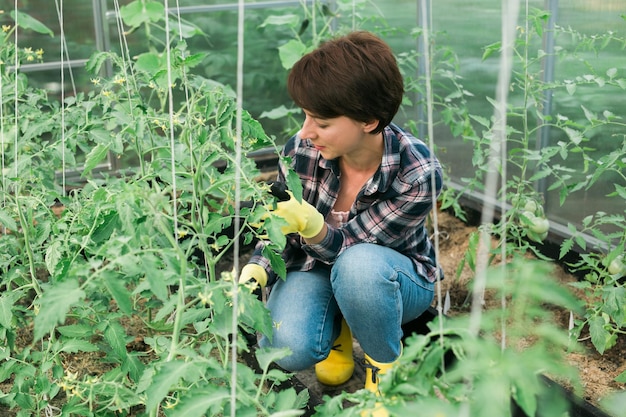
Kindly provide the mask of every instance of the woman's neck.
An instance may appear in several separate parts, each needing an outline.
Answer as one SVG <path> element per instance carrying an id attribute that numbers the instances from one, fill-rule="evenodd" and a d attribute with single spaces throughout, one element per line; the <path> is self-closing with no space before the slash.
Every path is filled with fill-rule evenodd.
<path id="1" fill-rule="evenodd" d="M 348 154 L 341 156 L 339 163 L 342 172 L 358 174 L 371 174 L 376 171 L 381 164 L 384 146 L 382 132 L 374 135 L 368 135 L 364 137 L 363 144 L 356 150 Z"/>

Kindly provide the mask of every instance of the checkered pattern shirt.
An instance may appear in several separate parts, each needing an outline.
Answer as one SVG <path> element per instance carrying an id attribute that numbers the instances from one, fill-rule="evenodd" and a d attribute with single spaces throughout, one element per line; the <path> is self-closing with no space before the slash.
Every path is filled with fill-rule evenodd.
<path id="1" fill-rule="evenodd" d="M 439 162 L 423 142 L 391 123 L 383 130 L 384 150 L 380 167 L 359 193 L 350 211 L 347 223 L 338 228 L 328 225 L 328 233 L 321 243 L 309 245 L 297 234 L 287 236 L 287 245 L 282 255 L 288 269 L 311 270 L 318 261 L 330 265 L 350 246 L 360 243 L 371 243 L 391 248 L 411 258 L 418 274 L 433 282 L 437 279 L 437 268 L 434 250 L 426 231 L 425 222 L 442 187 L 442 171 Z M 290 158 L 291 166 L 300 177 L 303 187 L 303 198 L 311 204 L 326 218 L 336 201 L 340 184 L 338 160 L 325 160 L 308 140 L 295 135 L 283 146 L 282 155 Z M 270 269 L 269 260 L 262 256 L 263 242 L 259 242 L 250 261 L 263 266 L 268 273 L 268 285 L 276 281 L 276 274 Z M 282 164 L 279 168 L 278 181 L 284 181 L 286 170 Z"/>

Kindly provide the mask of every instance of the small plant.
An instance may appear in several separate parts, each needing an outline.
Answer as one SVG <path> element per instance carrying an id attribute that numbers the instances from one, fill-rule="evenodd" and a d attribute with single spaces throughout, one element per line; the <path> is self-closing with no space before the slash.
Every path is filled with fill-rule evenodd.
<path id="1" fill-rule="evenodd" d="M 584 279 L 571 285 L 584 291 L 586 298 L 590 300 L 582 320 L 577 320 L 575 330 L 576 337 L 582 337 L 586 332 L 596 350 L 601 354 L 614 346 L 619 336 L 626 334 L 626 288 L 624 278 L 626 271 L 623 260 L 626 246 L 626 226 L 623 217 L 601 213 L 586 217 L 583 221 L 583 227 L 579 230 L 570 225 L 572 236 L 562 244 L 562 249 L 566 250 L 576 242 L 583 248 L 587 248 L 587 243 L 583 236 L 586 232 L 602 242 L 608 242 L 612 244 L 608 252 L 594 251 L 583 253 L 578 261 L 571 263 L 571 267 L 583 275 Z M 603 231 L 608 226 L 615 228 L 614 232 Z"/>
<path id="2" fill-rule="evenodd" d="M 413 415 L 417 412 L 443 416 L 474 415 L 499 417 L 517 415 L 514 410 L 519 407 L 527 416 L 557 416 L 566 412 L 568 404 L 549 390 L 541 376 L 548 373 L 553 378 L 562 378 L 576 386 L 576 370 L 564 362 L 564 353 L 572 347 L 567 332 L 554 321 L 552 309 L 564 308 L 578 311 L 581 307 L 580 302 L 551 277 L 551 269 L 548 263 L 515 257 L 505 268 L 495 267 L 489 271 L 487 288 L 496 291 L 497 297 L 508 300 L 506 308 L 487 310 L 481 318 L 479 334 L 472 333 L 469 315 L 452 318 L 436 317 L 429 324 L 430 331 L 425 334 L 414 335 L 406 340 L 399 366 L 388 375 L 383 376 L 381 383 L 382 396 L 376 396 L 364 390 L 334 398 L 326 398 L 326 403 L 317 408 L 318 415 L 358 416 L 361 411 L 371 409 L 375 403 L 382 404 L 391 416 Z M 345 401 L 352 404 L 345 408 Z"/>
<path id="3" fill-rule="evenodd" d="M 252 159 L 235 157 L 237 145 L 243 154 L 273 144 L 256 121 L 243 111 L 241 139 L 234 135 L 237 113 L 234 93 L 229 88 L 190 72 L 203 58 L 188 52 L 182 38 L 158 48 L 154 46 L 134 60 L 111 52 L 95 53 L 86 65 L 92 73 L 93 90 L 58 103 L 48 99 L 46 92 L 29 86 L 26 76 L 6 64 L 29 58 L 11 43 L 10 33 L 4 33 L 0 44 L 2 92 L 17 91 L 18 95 L 1 95 L 2 169 L 0 259 L 2 294 L 0 298 L 0 337 L 3 345 L 0 381 L 12 383 L 10 390 L 0 398 L 1 405 L 20 416 L 62 413 L 87 416 L 146 415 L 190 416 L 221 415 L 234 405 L 241 415 L 269 415 L 280 411 L 298 415 L 306 403 L 306 393 L 298 395 L 293 389 L 272 392 L 271 387 L 289 376 L 268 366 L 281 351 L 257 351 L 260 373 L 231 360 L 231 349 L 246 350 L 248 345 L 238 328 L 233 329 L 233 315 L 240 329 L 272 335 L 269 314 L 257 296 L 233 282 L 232 271 L 224 267 L 236 241 L 249 244 L 261 234 L 248 223 L 258 221 L 272 201 Z M 160 3 L 135 1 L 122 9 L 122 17 L 130 27 L 161 24 L 166 13 Z M 134 167 L 112 176 L 101 169 L 103 160 L 122 157 L 135 161 Z M 81 172 L 82 184 L 65 183 L 65 171 Z M 24 29 L 41 29 L 41 23 L 19 16 Z M 98 71 L 105 63 L 114 69 L 113 77 L 102 77 Z M 275 271 L 285 270 L 279 255 L 272 256 Z M 83 355 L 93 360 L 78 366 L 73 358 Z M 236 212 L 236 196 L 250 203 Z M 270 254 L 282 248 L 273 242 L 267 249 Z"/>
<path id="4" fill-rule="evenodd" d="M 544 209 L 544 196 L 537 192 L 536 183 L 549 180 L 548 192 L 558 193 L 560 205 L 576 193 L 599 185 L 601 181 L 613 181 L 614 190 L 607 197 L 626 201 L 624 166 L 626 151 L 625 124 L 622 117 L 607 110 L 598 111 L 581 104 L 569 114 L 543 115 L 543 95 L 550 90 L 557 96 L 569 99 L 591 85 L 598 89 L 626 89 L 626 81 L 616 68 L 597 70 L 584 57 L 585 50 L 595 54 L 612 45 L 623 46 L 626 40 L 612 33 L 586 37 L 570 28 L 555 28 L 556 36 L 573 38 L 572 49 L 556 48 L 557 57 L 563 61 L 577 60 L 582 62 L 585 73 L 545 83 L 541 81 L 541 62 L 546 53 L 535 47 L 543 33 L 543 26 L 549 16 L 545 11 L 533 10 L 528 13 L 526 30 L 520 27 L 514 53 L 517 58 L 511 90 L 515 95 L 508 107 L 506 135 L 507 156 L 498 169 L 509 172 L 498 196 L 499 200 L 508 202 L 496 223 L 480 226 L 488 232 L 499 238 L 498 246 L 490 251 L 489 264 L 501 257 L 530 251 L 540 258 L 548 260 L 540 249 L 551 227 Z M 592 342 L 600 353 L 613 346 L 624 327 L 623 285 L 621 262 L 624 250 L 625 212 L 611 214 L 599 212 L 582 220 L 581 227 L 567 225 L 572 236 L 562 241 L 560 255 L 561 259 L 577 245 L 587 251 L 586 234 L 600 242 L 601 252 L 582 255 L 581 261 L 571 265 L 575 270 L 587 272 L 586 281 L 575 285 L 584 288 L 589 304 L 583 320 L 578 321 L 575 334 L 580 335 L 584 327 L 589 326 Z M 495 120 L 455 111 L 455 117 L 448 118 L 456 132 L 462 132 L 465 140 L 474 143 L 473 161 L 477 174 L 467 182 L 467 190 L 480 191 L 489 166 L 487 157 L 492 143 Z M 547 128 L 557 132 L 562 138 L 539 148 L 535 144 L 539 131 Z M 458 270 L 468 265 L 473 269 L 476 265 L 475 250 L 470 250 Z M 501 44 L 495 43 L 485 48 L 483 59 L 498 51 Z M 474 249 L 478 246 L 477 237 L 470 247 Z M 469 117 L 471 125 L 465 122 Z"/>

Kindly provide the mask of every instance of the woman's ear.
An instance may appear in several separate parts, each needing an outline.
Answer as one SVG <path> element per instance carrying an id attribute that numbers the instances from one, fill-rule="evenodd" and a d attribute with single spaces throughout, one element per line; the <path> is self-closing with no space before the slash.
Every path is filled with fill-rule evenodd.
<path id="1" fill-rule="evenodd" d="M 370 133 L 375 130 L 378 126 L 380 122 L 379 120 L 371 120 L 373 121 L 365 122 L 364 125 L 364 132 L 366 133 Z"/>

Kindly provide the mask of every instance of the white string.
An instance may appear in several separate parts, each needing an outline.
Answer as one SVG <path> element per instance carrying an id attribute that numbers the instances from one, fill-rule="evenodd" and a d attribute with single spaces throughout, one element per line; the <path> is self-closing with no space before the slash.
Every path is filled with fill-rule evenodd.
<path id="1" fill-rule="evenodd" d="M 65 58 L 67 62 L 70 62 L 69 53 L 69 49 L 67 45 L 67 40 L 65 36 L 64 29 L 64 23 L 61 16 L 62 0 L 61 1 L 61 7 L 59 7 L 58 0 L 55 0 L 57 15 L 59 18 L 59 24 L 61 32 L 61 55 L 62 59 L 63 57 L 63 51 L 65 51 Z M 70 77 L 70 81 L 72 86 L 72 90 L 75 97 L 77 95 L 77 91 L 72 68 L 69 64 L 67 68 Z M 61 60 L 61 68 L 63 68 L 63 59 Z"/>
<path id="2" fill-rule="evenodd" d="M 1 148 L 0 164 L 1 172 L 0 172 L 2 187 L 2 195 L 3 197 L 2 202 L 2 206 L 5 207 L 6 203 L 7 176 L 5 174 L 5 167 L 6 163 L 5 158 L 5 138 L 4 131 L 5 127 L 4 112 L 4 106 L 3 89 L 4 91 L 3 82 L 3 78 L 0 72 L 0 150 Z M 6 235 L 6 228 L 3 224 L 2 229 L 2 233 Z"/>
<path id="3" fill-rule="evenodd" d="M 494 135 L 491 143 L 485 187 L 485 196 L 482 214 L 481 223 L 486 225 L 493 222 L 498 180 L 506 183 L 506 178 L 502 178 L 502 172 L 506 173 L 503 166 L 506 156 L 506 139 L 507 103 L 512 67 L 512 59 L 519 8 L 519 2 L 515 0 L 502 0 L 502 21 L 501 26 L 502 34 L 500 63 L 496 93 L 496 107 L 494 111 Z M 482 229 L 477 260 L 475 283 L 472 306 L 470 316 L 469 329 L 474 335 L 478 335 L 484 301 L 484 292 L 486 285 L 486 275 L 490 246 L 490 234 Z"/>
<path id="4" fill-rule="evenodd" d="M 170 161 L 170 167 L 172 175 L 172 201 L 173 209 L 172 213 L 173 221 L 173 225 L 175 236 L 178 232 L 177 205 L 177 188 L 176 175 L 175 152 L 175 126 L 173 92 L 172 86 L 173 82 L 171 67 L 170 32 L 168 13 L 168 0 L 164 0 L 165 10 L 166 61 L 167 65 L 168 99 L 169 127 L 170 149 L 171 154 Z"/>
<path id="5" fill-rule="evenodd" d="M 135 91 L 139 91 L 136 81 L 134 71 L 132 65 L 127 65 L 127 63 L 132 61 L 126 35 L 123 29 L 123 23 L 120 10 L 119 2 L 118 0 L 114 0 L 114 4 L 117 28 L 118 28 L 118 34 L 121 52 L 120 55 L 122 62 L 122 67 L 121 69 L 124 75 L 126 81 L 124 85 L 126 89 L 129 108 L 129 116 L 134 119 L 134 115 L 131 98 L 132 96 L 130 83 L 132 82 Z"/>
<path id="6" fill-rule="evenodd" d="M 235 172 L 235 189 L 234 232 L 235 239 L 233 249 L 234 253 L 233 278 L 233 296 L 232 333 L 231 364 L 231 417 L 236 417 L 237 375 L 237 367 L 238 357 L 237 347 L 238 315 L 239 308 L 238 303 L 239 260 L 240 250 L 239 243 L 240 219 L 241 181 L 242 135 L 243 91 L 243 73 L 244 51 L 245 47 L 244 42 L 244 0 L 238 0 L 238 26 L 237 49 L 236 121 L 235 134 L 236 138 L 235 145 L 236 149 L 235 162 L 236 167 Z"/>
<path id="7" fill-rule="evenodd" d="M 183 84 L 185 96 L 185 103 L 187 107 L 187 114 L 190 115 L 191 113 L 191 109 L 189 103 L 189 90 L 187 82 L 187 76 L 186 67 L 183 65 L 181 65 L 182 71 Z M 177 21 L 179 32 L 179 41 L 183 41 L 182 19 L 181 18 L 179 1 L 176 0 Z M 193 156 L 193 142 L 191 139 L 189 144 L 190 148 L 190 152 Z M 194 161 L 191 157 L 191 164 L 192 172 L 196 172 L 193 170 L 194 166 Z M 185 59 L 184 55 L 182 58 Z"/>
<path id="8" fill-rule="evenodd" d="M 14 6 L 15 12 L 15 24 L 14 39 L 15 51 L 14 64 L 15 72 L 14 95 L 15 99 L 14 114 L 14 122 L 16 127 L 14 133 L 14 177 L 17 178 L 18 174 L 18 123 L 17 123 L 19 114 L 18 105 L 19 101 L 18 100 L 18 82 L 17 78 L 19 66 L 18 51 L 19 51 L 18 44 L 18 31 L 19 23 L 18 21 L 19 17 L 17 12 L 18 10 L 18 0 L 15 0 Z"/>
<path id="9" fill-rule="evenodd" d="M 62 196 L 65 196 L 66 184 L 66 161 L 65 156 L 66 148 L 66 139 L 65 132 L 66 134 L 65 115 L 65 85 L 64 62 L 65 55 L 64 54 L 65 38 L 64 25 L 63 4 L 63 0 L 61 0 L 59 5 L 59 1 L 55 1 L 59 23 L 61 39 L 60 52 L 60 68 L 61 90 L 61 141 L 62 147 L 61 151 L 62 165 L 61 173 L 62 177 Z"/>
<path id="10" fill-rule="evenodd" d="M 186 67 L 182 64 L 181 68 L 182 72 L 181 76 L 183 81 L 183 86 L 184 90 L 186 111 L 187 116 L 184 123 L 189 127 L 194 121 L 190 104 L 190 95 L 188 83 Z M 194 141 L 193 135 L 189 135 L 188 140 L 188 144 L 190 157 L 189 160 L 191 172 L 198 172 L 195 168 L 194 151 Z M 182 20 L 180 10 L 180 5 L 178 0 L 176 0 L 176 13 L 179 32 L 179 41 L 183 41 L 183 37 Z M 205 255 L 204 260 L 204 270 L 207 283 L 210 279 L 210 271 L 208 267 L 209 261 Z M 193 201 L 201 201 L 198 197 L 196 187 L 192 187 L 192 195 Z M 201 229 L 204 229 L 204 222 L 202 216 L 198 216 L 198 220 L 200 224 Z"/>
<path id="11" fill-rule="evenodd" d="M 426 92 L 427 124 L 429 147 L 431 150 L 431 165 L 433 168 L 433 175 L 431 175 L 431 189 L 436 191 L 436 176 L 434 175 L 435 157 L 435 152 L 433 114 L 432 80 L 431 67 L 430 30 L 432 26 L 431 14 L 428 13 L 427 2 L 425 0 L 420 2 L 421 7 L 419 12 L 422 17 L 429 17 L 429 22 L 425 19 L 421 19 L 422 29 L 422 35 L 424 59 L 425 63 L 424 68 L 425 86 Z M 432 224 L 434 232 L 433 236 L 435 255 L 435 263 L 437 266 L 436 277 L 437 310 L 439 318 L 439 331 L 442 336 L 439 339 L 442 346 L 444 342 L 443 332 L 444 330 L 442 318 L 443 314 L 441 276 L 441 272 L 439 268 L 440 244 L 439 233 L 439 224 L 436 195 L 433 195 Z M 442 351 L 442 369 L 445 365 L 445 362 Z"/>

